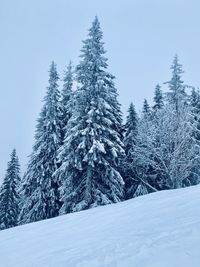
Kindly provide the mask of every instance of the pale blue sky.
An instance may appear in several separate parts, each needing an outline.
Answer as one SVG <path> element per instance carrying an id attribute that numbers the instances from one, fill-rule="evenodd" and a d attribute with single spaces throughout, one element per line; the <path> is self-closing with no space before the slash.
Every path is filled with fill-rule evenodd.
<path id="1" fill-rule="evenodd" d="M 0 148 L 0 178 L 4 174 L 11 150 L 15 145 L 23 167 L 27 161 L 27 157 L 31 152 L 36 121 L 42 105 L 41 101 L 45 93 L 48 82 L 48 74 L 49 64 L 53 59 L 57 64 L 60 75 L 71 58 L 75 65 L 78 61 L 79 51 L 82 46 L 81 42 L 85 37 L 95 15 L 99 17 L 104 35 L 105 46 L 109 63 L 109 69 L 116 77 L 116 84 L 120 95 L 119 99 L 122 104 L 122 110 L 126 111 L 131 100 L 140 110 L 144 96 L 151 100 L 156 83 L 168 80 L 170 76 L 169 70 L 174 54 L 178 54 L 185 71 L 184 78 L 186 82 L 195 86 L 200 86 L 200 0 L 195 0 L 95 0 L 0 0 L 0 90 L 1 94 L 0 101 L 0 123 L 1 127 Z"/>

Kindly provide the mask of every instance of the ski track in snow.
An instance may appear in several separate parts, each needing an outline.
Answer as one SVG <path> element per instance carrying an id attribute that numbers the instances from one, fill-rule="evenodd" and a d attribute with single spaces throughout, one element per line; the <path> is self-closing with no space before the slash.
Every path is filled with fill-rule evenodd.
<path id="1" fill-rule="evenodd" d="M 195 267 L 200 267 L 200 186 L 194 186 L 189 188 L 155 193 L 120 203 L 106 206 L 62 216 L 52 219 L 27 225 L 17 227 L 6 230 L 0 232 L 0 267 L 182 267 L 186 266 Z"/>

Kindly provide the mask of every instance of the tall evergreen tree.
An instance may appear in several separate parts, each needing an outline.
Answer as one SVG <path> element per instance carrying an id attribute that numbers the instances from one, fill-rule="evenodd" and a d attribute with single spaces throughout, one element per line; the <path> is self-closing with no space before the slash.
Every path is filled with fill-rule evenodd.
<path id="1" fill-rule="evenodd" d="M 172 77 L 170 81 L 169 81 L 165 83 L 169 85 L 169 90 L 171 91 L 167 93 L 169 103 L 173 104 L 177 113 L 179 113 L 179 107 L 186 102 L 186 95 L 185 91 L 186 85 L 184 85 L 184 83 L 182 79 L 182 74 L 184 73 L 182 69 L 182 66 L 179 62 L 178 57 L 179 56 L 175 55 L 171 68 L 172 72 Z"/>
<path id="2" fill-rule="evenodd" d="M 123 179 L 118 171 L 119 161 L 118 159 L 122 157 L 123 150 L 119 132 L 121 128 L 121 113 L 119 109 L 119 104 L 117 100 L 117 93 L 113 81 L 114 77 L 107 72 L 107 60 L 104 55 L 105 53 L 102 40 L 102 32 L 100 28 L 100 24 L 96 16 L 95 19 L 89 31 L 88 37 L 83 43 L 81 61 L 77 68 L 77 80 L 80 85 L 80 89 L 76 92 L 75 99 L 76 105 L 72 116 L 68 123 L 64 143 L 60 150 L 59 157 L 62 164 L 55 175 L 62 183 L 60 190 L 63 203 L 60 213 L 72 212 L 110 203 L 117 202 L 123 199 Z"/>
<path id="3" fill-rule="evenodd" d="M 53 61 L 50 68 L 50 73 L 49 84 L 46 95 L 44 99 L 44 104 L 38 122 L 36 130 L 34 147 L 29 162 L 27 171 L 25 177 L 22 191 L 25 202 L 20 215 L 20 223 L 27 223 L 53 217 L 58 215 L 60 201 L 59 203 L 58 184 L 53 175 L 57 168 L 57 152 L 61 144 L 62 138 L 61 134 L 62 132 L 62 126 L 61 117 L 62 113 L 60 101 L 60 94 L 57 83 L 59 78 L 57 72 L 55 63 Z"/>
<path id="4" fill-rule="evenodd" d="M 164 104 L 163 100 L 163 96 L 162 92 L 161 87 L 158 83 L 155 88 L 154 95 L 154 104 L 153 108 L 155 111 L 162 108 Z"/>
<path id="5" fill-rule="evenodd" d="M 125 151 L 125 155 L 123 167 L 123 176 L 125 183 L 125 195 L 126 199 L 132 198 L 135 192 L 137 183 L 137 179 L 135 169 L 135 165 L 134 167 L 132 156 L 133 150 L 136 144 L 138 127 L 138 117 L 133 104 L 132 102 L 128 110 L 128 114 L 125 126 L 124 147 Z"/>
<path id="6" fill-rule="evenodd" d="M 64 74 L 64 78 L 63 81 L 64 81 L 62 93 L 62 103 L 63 109 L 62 107 L 63 112 L 63 116 L 62 120 L 64 128 L 66 126 L 69 120 L 72 115 L 73 107 L 73 94 L 72 90 L 73 82 L 73 76 L 72 63 L 70 60 L 68 67 L 67 65 L 67 69 Z"/>
<path id="7" fill-rule="evenodd" d="M 18 217 L 20 210 L 19 204 L 20 200 L 18 189 L 19 189 L 20 179 L 20 167 L 18 158 L 16 154 L 16 150 L 14 149 L 11 154 L 11 158 L 9 162 L 8 161 L 8 165 L 4 181 L 3 182 L 0 189 L 0 230 L 12 227 L 17 225 Z"/>

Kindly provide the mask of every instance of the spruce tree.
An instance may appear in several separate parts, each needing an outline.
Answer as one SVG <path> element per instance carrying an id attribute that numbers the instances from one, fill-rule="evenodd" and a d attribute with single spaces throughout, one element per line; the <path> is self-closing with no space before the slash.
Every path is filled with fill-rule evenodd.
<path id="1" fill-rule="evenodd" d="M 124 147 L 125 151 L 125 155 L 123 167 L 123 176 L 125 183 L 125 198 L 127 199 L 132 198 L 135 192 L 136 188 L 137 180 L 135 166 L 134 167 L 132 156 L 133 150 L 136 144 L 137 134 L 138 121 L 138 117 L 134 106 L 132 102 L 128 110 L 128 114 L 125 126 Z"/>
<path id="2" fill-rule="evenodd" d="M 128 155 L 130 150 L 131 150 L 136 141 L 137 131 L 138 117 L 134 107 L 133 103 L 131 103 L 128 110 L 128 114 L 125 126 L 126 132 L 125 131 L 124 143 L 124 147 L 126 155 Z"/>
<path id="3" fill-rule="evenodd" d="M 150 111 L 150 107 L 148 103 L 147 99 L 144 99 L 142 112 L 144 116 L 146 116 L 150 115 L 151 109 Z"/>
<path id="4" fill-rule="evenodd" d="M 153 108 L 156 112 L 157 110 L 162 108 L 164 104 L 163 100 L 163 96 L 162 92 L 161 87 L 158 83 L 155 88 L 154 95 L 154 104 Z"/>
<path id="5" fill-rule="evenodd" d="M 25 203 L 24 202 L 20 216 L 20 223 L 27 223 L 36 221 L 57 216 L 58 214 L 60 204 L 58 192 L 58 183 L 53 175 L 57 168 L 57 152 L 61 144 L 62 138 L 62 124 L 61 120 L 62 112 L 60 100 L 60 93 L 58 89 L 58 76 L 55 63 L 53 61 L 50 68 L 49 86 L 48 86 L 46 95 L 44 99 L 44 104 L 38 120 L 35 137 L 35 143 L 33 147 L 33 151 L 30 158 L 24 181 L 22 192 Z"/>
<path id="6" fill-rule="evenodd" d="M 11 158 L 9 162 L 8 161 L 8 165 L 5 177 L 3 183 L 0 188 L 0 230 L 16 226 L 18 221 L 18 217 L 20 210 L 19 204 L 20 202 L 19 192 L 20 180 L 20 167 L 18 158 L 16 154 L 16 150 L 14 149 L 11 154 Z"/>
<path id="7" fill-rule="evenodd" d="M 64 143 L 60 150 L 59 157 L 61 164 L 55 175 L 61 181 L 62 185 L 60 188 L 61 198 L 63 204 L 60 213 L 72 212 L 90 208 L 95 206 L 108 204 L 119 201 L 123 199 L 123 180 L 118 170 L 119 164 L 119 160 L 122 156 L 123 152 L 121 138 L 121 115 L 120 106 L 117 100 L 117 94 L 113 81 L 114 77 L 107 72 L 107 60 L 104 55 L 105 53 L 102 40 L 102 32 L 100 28 L 100 24 L 96 16 L 95 19 L 89 31 L 88 37 L 83 43 L 81 58 L 82 59 L 76 70 L 76 79 L 80 86 L 75 95 L 75 106 L 73 114 L 67 125 Z"/>
<path id="8" fill-rule="evenodd" d="M 72 114 L 73 108 L 73 94 L 72 90 L 73 82 L 73 77 L 72 62 L 70 61 L 64 74 L 64 78 L 63 81 L 64 81 L 62 93 L 61 95 L 62 99 L 61 103 L 62 103 L 63 116 L 62 118 L 63 126 L 64 128 L 67 124 Z"/>
<path id="9" fill-rule="evenodd" d="M 169 81 L 165 83 L 169 85 L 169 90 L 170 90 L 167 94 L 169 103 L 173 104 L 175 108 L 177 114 L 179 113 L 179 109 L 181 109 L 181 106 L 186 103 L 186 95 L 185 91 L 186 85 L 184 85 L 184 81 L 182 79 L 182 74 L 184 73 L 182 69 L 182 65 L 179 62 L 178 57 L 179 56 L 175 55 L 173 62 L 171 66 L 172 73 L 172 77 L 170 81 Z"/>

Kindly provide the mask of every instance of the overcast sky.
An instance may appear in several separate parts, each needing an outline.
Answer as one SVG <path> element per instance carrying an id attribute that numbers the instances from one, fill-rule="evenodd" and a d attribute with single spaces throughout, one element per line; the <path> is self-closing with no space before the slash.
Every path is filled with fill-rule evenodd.
<path id="1" fill-rule="evenodd" d="M 187 83 L 196 86 L 200 86 L 200 0 L 195 0 L 95 0 L 0 0 L 0 123 L 1 127 L 0 150 L 0 179 L 4 175 L 11 150 L 16 147 L 23 169 L 27 161 L 27 157 L 31 152 L 34 139 L 36 120 L 40 111 L 48 80 L 48 69 L 52 60 L 56 61 L 61 78 L 66 65 L 70 59 L 77 65 L 80 50 L 82 46 L 82 40 L 86 38 L 87 32 L 95 15 L 98 15 L 102 27 L 109 65 L 109 71 L 116 76 L 116 83 L 123 112 L 127 110 L 130 101 L 134 102 L 136 109 L 140 111 L 144 96 L 151 101 L 156 83 L 162 83 L 170 78 L 170 65 L 175 54 L 177 52 L 185 70 L 184 79 Z"/>

